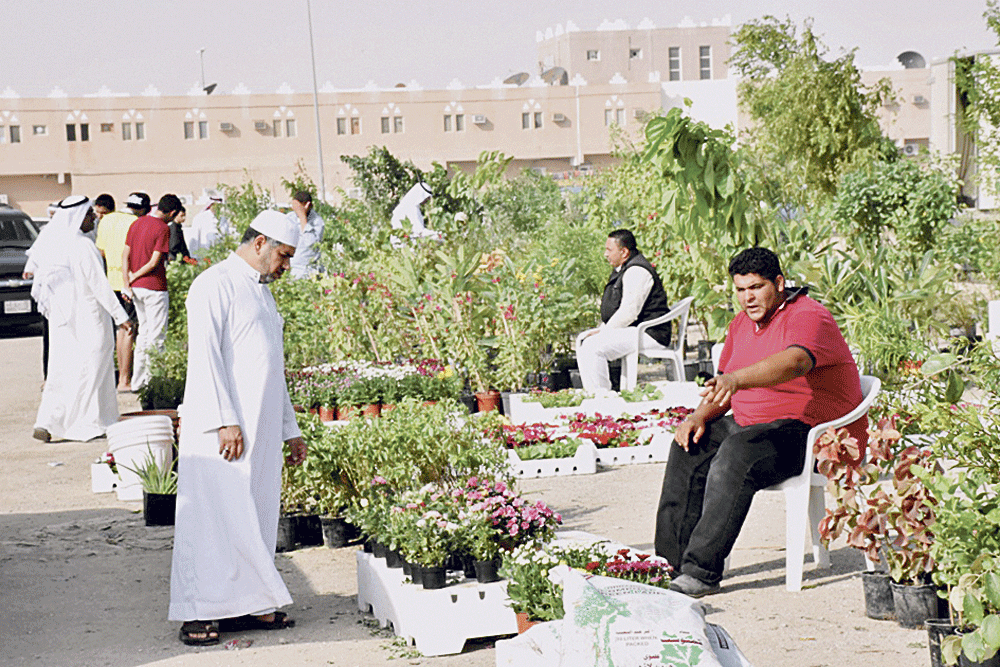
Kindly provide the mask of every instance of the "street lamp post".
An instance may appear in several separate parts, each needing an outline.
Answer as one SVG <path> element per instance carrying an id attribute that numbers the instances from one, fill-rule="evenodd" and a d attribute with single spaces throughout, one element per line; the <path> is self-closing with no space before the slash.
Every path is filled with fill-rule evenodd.
<path id="1" fill-rule="evenodd" d="M 314 46 L 312 20 L 311 15 L 311 0 L 306 0 L 309 27 L 310 49 L 311 55 L 314 101 L 314 107 L 316 130 L 317 148 L 319 165 L 320 183 L 320 195 L 323 201 L 326 202 L 325 172 L 324 167 L 320 122 L 320 117 L 318 99 L 318 89 L 316 73 L 315 50 Z"/>

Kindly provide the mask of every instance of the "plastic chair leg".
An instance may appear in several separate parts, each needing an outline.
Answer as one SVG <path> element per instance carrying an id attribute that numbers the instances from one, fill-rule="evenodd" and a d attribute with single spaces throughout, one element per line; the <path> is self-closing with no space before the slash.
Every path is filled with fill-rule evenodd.
<path id="1" fill-rule="evenodd" d="M 823 487 L 810 486 L 808 519 L 811 535 L 814 560 L 817 567 L 830 568 L 829 550 L 822 544 L 819 531 L 819 524 L 825 515 L 825 493 Z"/>
<path id="2" fill-rule="evenodd" d="M 808 493 L 808 489 L 792 488 L 785 491 L 786 511 L 786 591 L 797 592 L 801 590 L 804 562 L 806 522 L 808 517 L 808 504 L 803 492 Z"/>

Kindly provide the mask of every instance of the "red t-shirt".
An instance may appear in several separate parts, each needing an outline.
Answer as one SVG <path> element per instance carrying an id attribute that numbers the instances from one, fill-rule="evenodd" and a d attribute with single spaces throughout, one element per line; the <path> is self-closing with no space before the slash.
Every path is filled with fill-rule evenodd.
<path id="1" fill-rule="evenodd" d="M 139 271 L 149 260 L 155 250 L 162 253 L 160 261 L 149 274 L 141 277 L 133 282 L 131 286 L 157 291 L 167 291 L 166 268 L 166 261 L 168 257 L 170 233 L 168 224 L 164 220 L 147 214 L 135 220 L 129 228 L 126 237 L 125 244 L 130 248 L 129 263 L 129 272 Z"/>
<path id="2" fill-rule="evenodd" d="M 731 402 L 735 421 L 743 426 L 770 422 L 781 419 L 798 419 L 812 426 L 844 416 L 860 404 L 862 397 L 858 370 L 852 355 L 833 317 L 825 307 L 807 296 L 800 296 L 781 305 L 764 328 L 760 329 L 744 312 L 740 312 L 730 324 L 719 366 L 721 372 L 731 372 L 746 367 L 793 346 L 801 347 L 809 352 L 815 361 L 813 369 L 805 375 L 772 387 L 740 390 L 734 394 Z M 867 419 L 863 418 L 847 428 L 863 448 L 867 443 Z"/>

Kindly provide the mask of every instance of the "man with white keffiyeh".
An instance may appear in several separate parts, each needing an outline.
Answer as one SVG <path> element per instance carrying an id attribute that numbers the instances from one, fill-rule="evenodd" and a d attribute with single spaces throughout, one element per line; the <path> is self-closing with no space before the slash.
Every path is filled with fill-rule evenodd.
<path id="1" fill-rule="evenodd" d="M 118 420 L 113 364 L 114 336 L 108 318 L 112 318 L 116 325 L 129 329 L 131 325 L 128 316 L 117 300 L 107 279 L 99 252 L 86 233 L 93 229 L 96 218 L 89 199 L 81 196 L 72 196 L 61 201 L 51 219 L 28 251 L 25 275 L 33 277 L 32 295 L 41 313 L 49 320 L 50 334 L 49 370 L 35 424 L 34 437 L 45 442 L 55 439 L 85 441 L 104 435 L 107 427 Z"/>

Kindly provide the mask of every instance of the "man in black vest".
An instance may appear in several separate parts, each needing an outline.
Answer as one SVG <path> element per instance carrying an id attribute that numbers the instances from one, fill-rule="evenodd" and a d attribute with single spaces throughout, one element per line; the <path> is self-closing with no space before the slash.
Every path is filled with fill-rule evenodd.
<path id="1" fill-rule="evenodd" d="M 610 233 L 606 242 L 604 255 L 613 268 L 602 297 L 601 312 L 602 326 L 587 335 L 577 349 L 577 359 L 584 390 L 611 390 L 608 362 L 636 352 L 638 341 L 635 325 L 665 315 L 670 309 L 660 278 L 655 269 L 638 250 L 635 238 L 630 230 L 618 229 Z M 670 322 L 646 330 L 646 344 L 669 345 L 671 333 Z"/>

